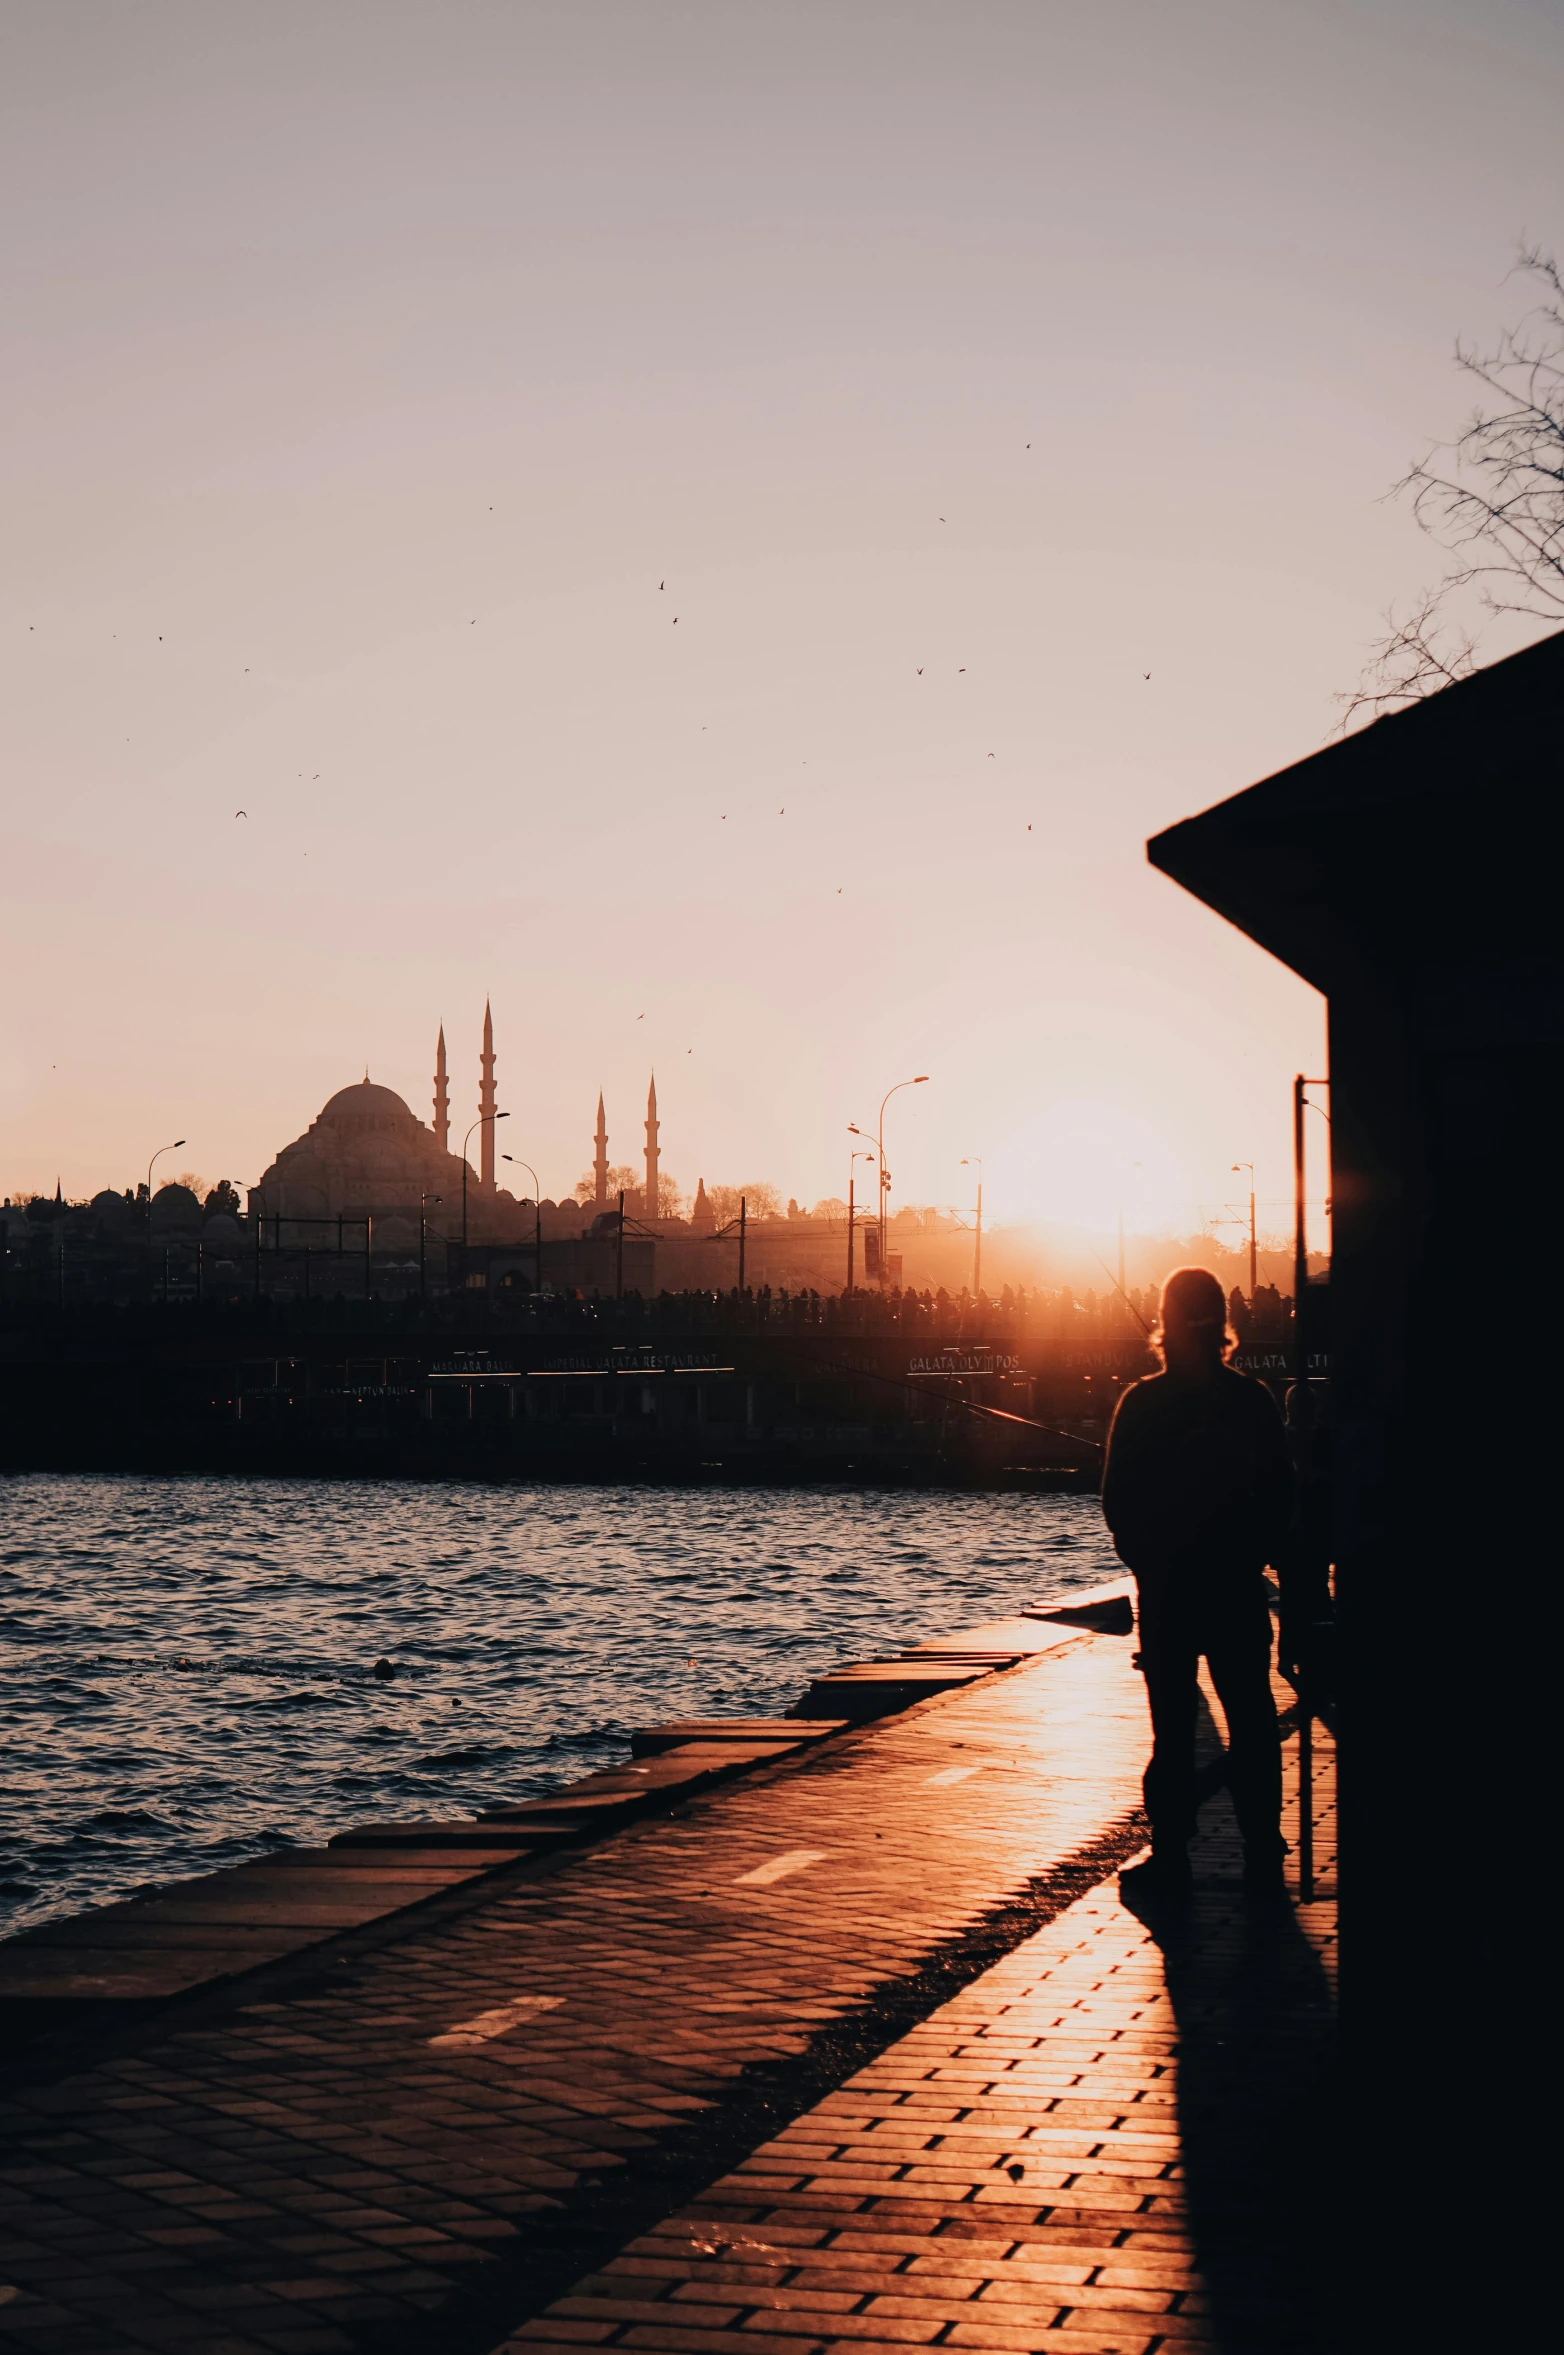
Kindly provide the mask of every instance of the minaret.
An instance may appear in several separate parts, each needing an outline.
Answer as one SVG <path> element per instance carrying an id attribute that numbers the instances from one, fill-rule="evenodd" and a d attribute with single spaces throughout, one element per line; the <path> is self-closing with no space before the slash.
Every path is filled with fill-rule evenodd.
<path id="1" fill-rule="evenodd" d="M 660 1124 L 658 1120 L 655 1086 L 655 1075 L 653 1073 L 649 1089 L 646 1125 L 645 1188 L 642 1217 L 653 1221 L 658 1215 L 659 1191 L 659 1154 L 658 1139 Z"/>
<path id="2" fill-rule="evenodd" d="M 608 1182 L 607 1131 L 603 1097 L 600 1090 L 595 1141 L 596 1151 L 593 1165 L 595 1185 L 594 1201 L 597 1212 L 606 1212 L 608 1205 Z"/>
<path id="3" fill-rule="evenodd" d="M 479 1111 L 483 1124 L 480 1131 L 480 1182 L 491 1189 L 495 1181 L 495 1130 L 493 1117 L 496 1107 L 494 1080 L 495 1061 L 492 1020 L 489 1003 L 486 999 L 483 1033 Z"/>
<path id="4" fill-rule="evenodd" d="M 442 1022 L 439 1028 L 436 1057 L 433 1131 L 439 1149 L 443 1152 L 448 1151 L 449 1117 L 446 1047 Z"/>

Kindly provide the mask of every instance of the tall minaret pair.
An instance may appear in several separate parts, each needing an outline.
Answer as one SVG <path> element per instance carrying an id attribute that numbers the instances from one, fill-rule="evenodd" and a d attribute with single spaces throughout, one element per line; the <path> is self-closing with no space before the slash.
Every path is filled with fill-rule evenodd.
<path id="1" fill-rule="evenodd" d="M 494 1076 L 496 1060 L 490 1004 L 486 998 L 480 1066 L 480 1092 L 478 1108 L 482 1126 L 480 1132 L 480 1183 L 492 1187 L 495 1181 L 496 1154 L 494 1132 L 497 1103 Z M 449 1151 L 449 1102 L 447 1053 L 442 1022 L 439 1028 L 436 1055 L 433 1132 L 440 1150 Z"/>
<path id="2" fill-rule="evenodd" d="M 642 1218 L 654 1219 L 658 1216 L 660 1159 L 659 1142 L 660 1123 L 658 1117 L 654 1074 L 649 1089 L 646 1123 L 645 1178 L 642 1200 Z M 606 1119 L 603 1096 L 600 1091 L 597 1113 L 594 1165 L 594 1197 L 596 1210 L 603 1211 L 608 1208 L 609 1176 Z"/>

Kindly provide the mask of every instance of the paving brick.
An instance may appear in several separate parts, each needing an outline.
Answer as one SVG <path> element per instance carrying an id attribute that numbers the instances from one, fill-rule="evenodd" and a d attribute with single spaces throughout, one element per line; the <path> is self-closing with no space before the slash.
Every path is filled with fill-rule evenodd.
<path id="1" fill-rule="evenodd" d="M 1207 1809 L 1192 1912 L 1162 1948 L 1108 1884 L 1093 1890 L 694 2202 L 635 2243 L 599 2280 L 654 2267 L 662 2307 L 748 2302 L 732 2354 L 757 2331 L 775 2340 L 786 2312 L 829 2345 L 860 2352 L 874 2332 L 890 2347 L 934 2343 L 1004 2355 L 1132 2355 L 1238 2346 L 1260 2350 L 1316 2346 L 1299 2332 L 1299 2281 L 1257 2246 L 1262 2205 L 1240 2140 L 1227 2155 L 1187 2146 L 1187 2075 L 1226 2049 L 1240 2074 L 1281 2068 L 1283 2097 L 1292 2083 L 1286 2058 L 1323 2050 L 1335 1924 L 1329 1901 L 1288 1918 L 1279 1940 L 1246 1908 L 1235 1883 L 1238 1844 L 1224 1800 Z M 672 2354 L 715 2345 L 706 2332 L 674 2337 L 640 2325 L 625 2338 Z M 1332 1810 L 1320 1806 L 1321 1865 L 1331 1871 Z M 939 2085 L 942 2125 L 913 2111 Z"/>

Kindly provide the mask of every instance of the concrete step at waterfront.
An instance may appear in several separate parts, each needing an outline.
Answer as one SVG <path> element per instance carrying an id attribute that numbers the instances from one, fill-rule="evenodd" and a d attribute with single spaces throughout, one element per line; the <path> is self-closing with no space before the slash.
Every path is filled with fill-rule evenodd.
<path id="1" fill-rule="evenodd" d="M 777 1719 L 702 1719 L 682 1720 L 635 1731 L 631 1737 L 632 1757 L 638 1759 L 698 1743 L 740 1744 L 758 1748 L 772 1743 L 783 1749 L 804 1742 L 817 1742 L 846 1729 L 847 1720 L 818 1719 L 806 1724 L 792 1717 Z"/>
<path id="2" fill-rule="evenodd" d="M 315 1850 L 259 1859 L 158 1892 L 22 1932 L 0 1946 L 0 2001 L 81 2000 L 100 2002 L 168 1997 L 246 1971 L 419 1904 L 467 1882 L 496 1862 L 513 1862 L 513 1850 L 491 1847 L 473 1854 L 415 1852 L 416 1860 L 365 1871 L 356 1859 L 333 1860 L 329 1851 Z"/>
<path id="3" fill-rule="evenodd" d="M 521 1848 L 552 1841 L 555 1845 L 576 1838 L 586 1819 L 574 1815 L 568 1823 L 555 1820 L 535 1821 L 525 1833 L 512 1826 L 468 1819 L 374 1823 L 353 1827 L 333 1836 L 330 1846 L 333 1850 L 393 1850 L 400 1847 L 427 1849 L 432 1852 L 505 1851 L 509 1862 Z"/>
<path id="4" fill-rule="evenodd" d="M 933 1635 L 920 1645 L 909 1649 L 909 1656 L 955 1651 L 1011 1653 L 1019 1657 L 1027 1657 L 1054 1649 L 1069 1640 L 1070 1629 L 1031 1614 L 1018 1614 Z"/>
<path id="5" fill-rule="evenodd" d="M 798 1707 L 801 1719 L 832 1716 L 860 1723 L 899 1712 L 925 1700 L 975 1681 L 993 1672 L 989 1666 L 977 1663 L 941 1663 L 885 1662 L 853 1664 L 814 1679 Z"/>
<path id="6" fill-rule="evenodd" d="M 483 1810 L 478 1821 L 486 1823 L 526 1822 L 544 1814 L 555 1818 L 563 1811 L 589 1811 L 606 1830 L 610 1821 L 627 1820 L 745 1770 L 789 1754 L 798 1744 L 726 1745 L 700 1743 L 660 1753 L 651 1761 L 582 1779 L 554 1797 Z"/>

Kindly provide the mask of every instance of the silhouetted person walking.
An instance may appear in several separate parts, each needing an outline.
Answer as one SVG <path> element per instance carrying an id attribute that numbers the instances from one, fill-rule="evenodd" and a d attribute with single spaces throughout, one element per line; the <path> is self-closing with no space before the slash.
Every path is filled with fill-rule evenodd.
<path id="1" fill-rule="evenodd" d="M 1187 1844 L 1196 1826 L 1195 1742 L 1199 1659 L 1204 1654 L 1228 1723 L 1228 1782 L 1244 1843 L 1246 1886 L 1264 1894 L 1282 1888 L 1280 1741 L 1270 1682 L 1271 1624 L 1264 1567 L 1283 1551 L 1292 1515 L 1294 1476 L 1282 1421 L 1268 1388 L 1225 1364 L 1232 1344 L 1220 1282 L 1204 1268 L 1175 1270 L 1162 1289 L 1160 1341 L 1164 1370 L 1131 1386 L 1120 1399 L 1109 1436 L 1101 1501 L 1118 1553 L 1137 1578 L 1140 1653 L 1152 1719 L 1153 1753 L 1143 1781 L 1153 1858 L 1124 1876 L 1124 1887 L 1137 1893 L 1180 1897 L 1190 1886 Z"/>

